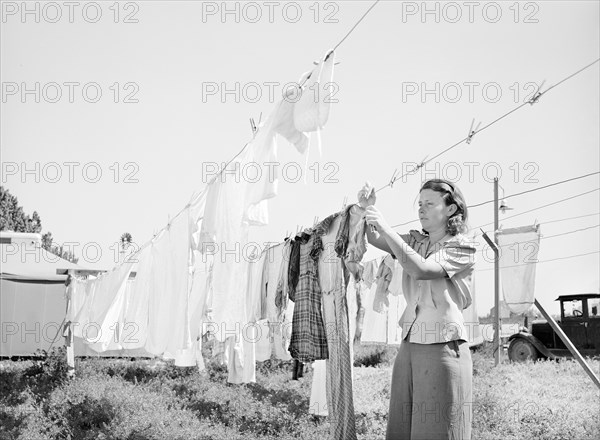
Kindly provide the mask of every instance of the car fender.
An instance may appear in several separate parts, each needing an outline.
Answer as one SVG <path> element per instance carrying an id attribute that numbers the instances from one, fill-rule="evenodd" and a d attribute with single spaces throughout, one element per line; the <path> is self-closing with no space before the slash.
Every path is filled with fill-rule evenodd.
<path id="1" fill-rule="evenodd" d="M 524 339 L 531 343 L 538 351 L 542 355 L 550 359 L 554 359 L 556 356 L 549 351 L 544 345 L 541 341 L 531 334 L 523 331 L 512 335 L 508 338 L 508 342 L 509 342 L 515 339 Z"/>

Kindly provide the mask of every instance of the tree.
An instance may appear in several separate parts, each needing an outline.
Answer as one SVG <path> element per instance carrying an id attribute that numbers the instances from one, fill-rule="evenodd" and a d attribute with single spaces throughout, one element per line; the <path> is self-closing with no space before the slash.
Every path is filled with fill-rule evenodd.
<path id="1" fill-rule="evenodd" d="M 17 197 L 11 194 L 8 189 L 0 185 L 0 231 L 9 231 L 29 233 L 41 233 L 42 229 L 42 221 L 37 211 L 34 211 L 31 217 L 25 214 L 22 207 L 19 205 Z M 41 247 L 54 254 L 75 264 L 79 259 L 75 257 L 74 253 L 64 249 L 62 245 L 54 245 L 51 232 L 46 232 L 42 237 L 42 242 Z"/>
<path id="2" fill-rule="evenodd" d="M 21 206 L 19 206 L 17 198 L 1 185 L 0 188 L 0 231 L 9 231 L 31 233 L 39 233 L 42 229 L 41 219 L 36 210 L 31 217 L 25 214 Z"/>
<path id="3" fill-rule="evenodd" d="M 131 245 L 132 241 L 132 237 L 130 233 L 126 232 L 127 233 L 122 234 L 121 239 L 120 237 L 121 247 L 122 251 L 124 251 Z"/>
<path id="4" fill-rule="evenodd" d="M 121 245 L 120 244 L 121 248 L 120 254 L 121 253 L 123 257 L 126 251 L 132 243 L 132 237 L 130 233 L 126 232 L 121 235 L 120 241 Z"/>

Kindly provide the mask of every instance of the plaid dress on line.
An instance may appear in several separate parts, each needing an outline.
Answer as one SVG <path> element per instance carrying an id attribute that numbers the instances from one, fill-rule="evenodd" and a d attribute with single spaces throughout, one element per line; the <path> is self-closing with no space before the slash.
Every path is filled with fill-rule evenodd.
<path id="1" fill-rule="evenodd" d="M 305 362 L 328 358 L 328 348 L 321 310 L 321 299 L 322 295 L 319 283 L 318 272 L 318 259 L 323 248 L 320 235 L 316 234 L 309 235 L 303 234 L 293 243 L 290 257 L 289 278 L 290 283 L 289 298 L 295 302 L 292 323 L 292 332 L 289 351 L 293 358 Z M 297 285 L 294 283 L 297 278 Z"/>

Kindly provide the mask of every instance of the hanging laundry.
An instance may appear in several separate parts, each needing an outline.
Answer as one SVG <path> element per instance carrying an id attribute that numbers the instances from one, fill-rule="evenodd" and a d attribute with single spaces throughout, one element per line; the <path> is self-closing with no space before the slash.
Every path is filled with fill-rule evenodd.
<path id="1" fill-rule="evenodd" d="M 202 230 L 201 225 L 206 221 L 210 222 L 215 220 L 214 216 L 209 216 L 205 219 L 206 206 L 208 205 L 214 208 L 216 202 L 214 199 L 219 193 L 212 193 L 208 190 L 211 188 L 208 184 L 201 191 L 194 193 L 189 204 L 189 239 L 190 259 L 189 263 L 190 267 L 194 267 L 196 258 L 202 256 L 200 249 L 203 247 L 200 245 L 208 240 L 202 240 L 201 234 Z M 213 231 L 216 229 L 214 224 L 208 226 L 205 230 Z M 213 242 L 217 238 L 213 235 L 208 241 Z M 209 195 L 211 198 L 211 202 L 208 201 Z M 207 259 L 202 260 L 206 263 Z"/>
<path id="2" fill-rule="evenodd" d="M 538 225 L 498 230 L 498 242 L 500 249 L 500 274 L 502 285 L 502 290 L 506 304 L 513 313 L 525 313 L 534 304 L 536 263 L 539 250 L 540 229 Z"/>
<path id="3" fill-rule="evenodd" d="M 271 323 L 279 322 L 279 315 L 276 303 L 276 298 L 277 288 L 283 264 L 285 246 L 283 242 L 277 245 L 270 247 L 267 252 L 266 262 L 264 266 L 263 279 L 265 305 L 265 315 L 262 317 L 266 319 Z"/>
<path id="4" fill-rule="evenodd" d="M 377 288 L 375 297 L 372 306 L 374 311 L 378 313 L 384 313 L 387 309 L 389 305 L 389 301 L 388 297 L 390 293 L 395 296 L 402 294 L 402 267 L 389 253 L 384 259 L 378 270 L 377 277 Z"/>
<path id="5" fill-rule="evenodd" d="M 247 264 L 244 258 L 235 258 L 248 242 L 248 226 L 253 225 L 265 225 L 268 221 L 267 200 L 277 194 L 277 176 L 270 175 L 269 170 L 263 170 L 257 179 L 240 176 L 241 170 L 249 164 L 260 165 L 269 162 L 277 162 L 275 135 L 281 135 L 290 142 L 302 153 L 306 148 L 308 140 L 306 135 L 295 128 L 293 121 L 293 102 L 287 99 L 282 99 L 263 125 L 259 126 L 254 138 L 214 181 L 209 188 L 204 221 L 202 222 L 199 243 L 202 253 L 214 253 L 215 263 L 213 275 L 213 318 L 221 328 L 217 335 L 220 340 L 225 340 L 226 334 L 236 331 L 236 326 L 244 322 L 245 300 L 242 293 L 247 285 Z"/>
<path id="6" fill-rule="evenodd" d="M 402 267 L 388 254 L 379 265 L 377 260 L 366 263 L 365 267 L 372 271 L 374 266 L 378 268 L 376 283 L 372 283 L 368 277 L 371 287 L 367 289 L 367 283 L 363 281 L 363 285 L 366 289 L 365 301 L 366 307 L 363 330 L 361 337 L 361 344 L 400 345 L 402 329 L 399 325 L 399 320 L 406 306 L 406 301 L 401 293 Z"/>
<path id="7" fill-rule="evenodd" d="M 328 416 L 329 412 L 327 397 L 327 360 L 316 360 L 313 364 L 313 381 L 311 385 L 311 391 L 309 403 L 309 414 L 321 416 Z"/>
<path id="8" fill-rule="evenodd" d="M 248 268 L 249 272 L 248 279 L 248 286 L 246 290 L 246 322 L 241 331 L 241 337 L 231 336 L 226 340 L 228 383 L 247 383 L 256 381 L 256 374 L 255 365 L 257 358 L 257 349 L 263 339 L 268 338 L 268 334 L 260 323 L 264 305 L 262 299 L 264 290 L 263 285 L 263 273 L 265 264 L 267 260 L 267 252 L 263 251 L 259 256 L 253 254 L 249 260 Z"/>
<path id="9" fill-rule="evenodd" d="M 70 315 L 74 317 L 72 319 L 73 327 L 73 336 L 86 340 L 89 329 L 91 306 L 92 306 L 96 288 L 99 285 L 98 278 L 92 278 L 90 277 L 85 284 L 85 289 L 82 293 L 83 299 L 79 301 L 80 305 L 77 312 L 73 311 Z"/>
<path id="10" fill-rule="evenodd" d="M 264 305 L 264 321 L 260 321 L 261 329 L 267 329 L 262 338 L 257 345 L 257 360 L 265 360 L 273 356 L 278 359 L 290 361 L 291 357 L 288 351 L 289 336 L 284 333 L 284 321 L 286 314 L 282 302 L 287 308 L 287 275 L 290 250 L 289 240 L 271 247 L 266 251 L 267 255 L 262 278 L 262 282 Z"/>
<path id="11" fill-rule="evenodd" d="M 289 352 L 293 358 L 306 362 L 311 362 L 318 359 L 326 359 L 328 354 L 326 335 L 321 310 L 321 292 L 318 276 L 318 258 L 323 249 L 321 238 L 318 234 L 308 234 L 303 232 L 294 239 L 290 256 L 289 277 L 289 297 L 295 303 L 294 308 L 292 331 Z"/>
<path id="12" fill-rule="evenodd" d="M 335 248 L 337 255 L 343 258 L 345 265 L 356 281 L 362 280 L 362 273 L 364 269 L 361 260 L 367 249 L 366 242 L 366 229 L 367 225 L 364 219 L 364 215 L 365 209 L 359 205 L 355 204 L 349 206 L 343 211 L 341 223 L 335 243 Z"/>
<path id="13" fill-rule="evenodd" d="M 276 291 L 275 300 L 276 313 L 278 322 L 284 322 L 284 313 L 288 306 L 288 277 L 291 247 L 291 240 L 286 239 L 283 250 L 283 256 L 280 268 Z"/>
<path id="14" fill-rule="evenodd" d="M 373 283 L 377 279 L 377 275 L 379 268 L 381 259 L 374 259 L 364 263 L 364 268 L 362 280 L 363 284 L 366 288 L 370 289 Z"/>
<path id="15" fill-rule="evenodd" d="M 85 292 L 87 281 L 84 277 L 73 275 L 70 278 L 70 282 L 65 292 L 66 298 L 69 304 L 65 318 L 67 322 L 74 321 L 76 317 L 84 305 L 85 301 Z"/>
<path id="16" fill-rule="evenodd" d="M 119 341 L 122 346 L 127 349 L 135 349 L 144 347 L 147 339 L 150 285 L 152 277 L 152 242 L 131 257 L 136 263 L 135 267 L 136 275 L 128 292 L 123 317 L 123 331 Z"/>
<path id="17" fill-rule="evenodd" d="M 358 310 L 356 322 L 357 328 L 356 327 L 355 338 L 357 342 L 361 340 L 365 321 L 365 317 L 367 309 L 371 308 L 372 304 L 371 302 L 373 298 L 367 299 L 372 284 L 375 281 L 379 266 L 379 259 L 375 259 L 363 264 L 364 267 L 362 279 L 356 286 L 358 299 L 357 304 Z"/>
<path id="18" fill-rule="evenodd" d="M 388 319 L 389 303 L 384 313 L 375 311 L 373 307 L 375 296 L 376 298 L 377 285 L 373 284 L 371 288 L 366 291 L 365 299 L 366 307 L 363 330 L 361 337 L 361 344 L 387 344 L 388 338 Z"/>
<path id="19" fill-rule="evenodd" d="M 171 221 L 170 226 L 163 230 L 155 240 L 152 249 L 152 280 L 150 285 L 149 304 L 148 335 L 145 348 L 148 352 L 157 355 L 162 355 L 165 351 L 173 354 L 182 349 L 189 348 L 191 344 L 188 317 L 190 230 L 189 207 Z"/>
<path id="20" fill-rule="evenodd" d="M 81 338 L 95 351 L 100 352 L 108 350 L 117 350 L 121 348 L 118 342 L 118 326 L 125 299 L 126 282 L 133 267 L 133 263 L 124 263 L 111 271 L 100 274 L 98 278 L 91 282 L 90 290 L 86 292 L 85 304 L 81 309 L 74 322 L 74 336 Z"/>
<path id="21" fill-rule="evenodd" d="M 297 129 L 303 132 L 317 132 L 318 146 L 319 155 L 321 153 L 321 147 L 320 132 L 327 122 L 329 116 L 331 104 L 334 100 L 335 86 L 333 82 L 335 59 L 335 53 L 330 50 L 313 70 L 301 90 L 301 96 L 294 106 L 294 124 Z"/>
<path id="22" fill-rule="evenodd" d="M 275 297 L 275 302 L 277 321 L 275 324 L 270 326 L 270 335 L 272 355 L 277 359 L 284 360 L 290 360 L 291 356 L 289 352 L 289 347 L 291 339 L 293 325 L 292 325 L 294 309 L 294 302 L 289 300 L 288 287 L 289 264 L 292 245 L 292 240 L 287 239 L 284 244 L 283 251 L 283 257 L 280 268 Z"/>
<path id="23" fill-rule="evenodd" d="M 269 258 L 274 256 L 269 253 L 269 249 L 264 249 L 259 256 L 251 257 L 249 263 L 249 271 L 247 295 L 247 304 L 248 308 L 247 315 L 248 322 L 257 322 L 265 317 L 267 308 L 267 293 L 268 275 L 265 276 L 269 269 Z"/>
<path id="24" fill-rule="evenodd" d="M 342 259 L 337 255 L 334 247 L 340 223 L 347 219 L 334 214 L 315 227 L 314 235 L 321 235 L 323 250 L 320 256 L 318 269 L 319 281 L 322 293 L 323 315 L 325 323 L 328 351 L 328 356 L 326 368 L 326 382 L 327 400 L 331 437 L 337 440 L 356 438 L 356 428 L 354 412 L 352 378 L 353 363 L 352 356 L 353 335 L 356 328 L 356 316 L 357 312 L 356 289 L 346 289 L 348 279 Z M 352 295 L 353 314 L 349 316 L 349 303 L 347 295 Z"/>
<path id="25" fill-rule="evenodd" d="M 213 262 L 211 256 L 201 256 L 198 251 L 194 251 L 194 266 L 190 267 L 190 290 L 188 298 L 188 317 L 190 337 L 192 344 L 190 348 L 182 349 L 171 355 L 176 366 L 197 366 L 200 371 L 204 370 L 204 361 L 202 355 L 202 335 L 203 323 L 207 321 L 205 316 L 210 285 L 210 281 L 212 266 Z"/>
<path id="26" fill-rule="evenodd" d="M 241 331 L 241 327 L 246 321 L 246 298 L 248 261 L 241 255 L 241 250 L 247 242 L 248 232 L 247 225 L 242 224 L 243 199 L 245 184 L 243 180 L 236 182 L 235 176 L 228 174 L 230 170 L 238 174 L 242 163 L 245 163 L 245 157 L 252 146 L 248 144 L 242 154 L 230 164 L 225 172 L 210 187 L 206 204 L 206 210 L 201 226 L 199 249 L 204 255 L 211 255 L 214 259 L 212 278 L 212 316 L 216 331 L 215 335 L 219 341 L 223 341 L 229 336 L 235 335 Z"/>
<path id="27" fill-rule="evenodd" d="M 334 91 L 333 79 L 335 60 L 335 53 L 330 50 L 314 69 L 311 73 L 302 90 L 302 95 L 294 107 L 294 122 L 295 126 L 299 131 L 306 132 L 312 132 L 323 128 L 327 122 L 329 115 L 332 99 L 332 95 Z"/>

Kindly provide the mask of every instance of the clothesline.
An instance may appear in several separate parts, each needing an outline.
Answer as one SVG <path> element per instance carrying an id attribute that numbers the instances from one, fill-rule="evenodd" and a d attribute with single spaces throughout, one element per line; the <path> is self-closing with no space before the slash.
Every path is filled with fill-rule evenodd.
<path id="1" fill-rule="evenodd" d="M 587 69 L 600 61 L 600 58 L 599 58 L 563 79 L 549 88 L 545 91 L 541 93 L 539 87 L 533 97 L 506 113 L 502 115 L 483 127 L 472 130 L 474 121 L 473 122 L 467 136 L 434 156 L 430 160 L 423 159 L 419 165 L 415 169 L 400 176 L 396 176 L 397 169 L 395 170 L 389 183 L 375 191 L 378 192 L 388 187 L 393 187 L 393 184 L 398 180 L 409 175 L 415 174 L 418 170 L 430 162 L 456 147 L 464 142 L 470 143 L 473 137 L 478 133 L 486 129 L 528 104 L 532 105 L 538 102 L 540 97 L 559 85 Z"/>
<path id="2" fill-rule="evenodd" d="M 241 155 L 250 143 L 248 141 L 244 146 L 235 156 L 228 161 L 225 165 L 203 189 L 202 191 L 193 194 L 189 201 L 172 219 L 170 218 L 167 225 L 154 234 L 152 238 L 139 247 L 129 258 L 132 258 L 153 242 L 156 236 L 168 228 L 175 219 L 189 208 L 196 197 L 200 195 L 210 187 L 216 180 L 237 157 Z M 329 53 L 335 51 L 344 42 L 363 20 L 380 1 L 381 0 L 376 0 L 349 31 L 334 47 Z M 301 88 L 305 82 L 309 80 L 311 75 L 309 73 L 299 85 Z M 261 127 L 257 127 L 253 132 L 253 138 L 255 138 Z M 114 267 L 117 268 L 120 264 Z"/>
<path id="3" fill-rule="evenodd" d="M 415 169 L 400 176 L 396 176 L 396 169 L 389 183 L 374 192 L 378 192 L 388 187 L 392 188 L 394 183 L 398 180 L 406 176 L 414 174 L 428 163 L 456 147 L 464 142 L 470 143 L 474 135 L 488 128 L 502 119 L 528 104 L 532 105 L 538 102 L 539 98 L 544 94 L 597 63 L 600 59 L 599 58 L 551 86 L 546 91 L 541 92 L 539 88 L 532 98 L 508 112 L 481 128 L 475 130 L 471 130 L 467 137 L 452 145 L 428 160 L 423 160 Z M 197 197 L 205 191 L 207 187 L 214 183 L 219 176 L 235 158 L 241 154 L 250 143 L 246 143 L 242 149 L 236 154 L 206 186 L 200 193 L 195 193 L 187 204 L 171 219 L 167 225 L 160 230 L 148 241 L 138 248 L 135 253 L 130 256 L 133 257 L 150 244 L 151 244 L 155 237 L 170 226 L 171 222 L 189 208 L 195 197 Z M 380 0 L 376 0 L 348 33 L 335 47 L 337 49 L 354 30 L 372 9 L 378 4 Z M 253 134 L 255 137 L 259 128 Z M 311 76 L 305 78 L 303 83 Z"/>

